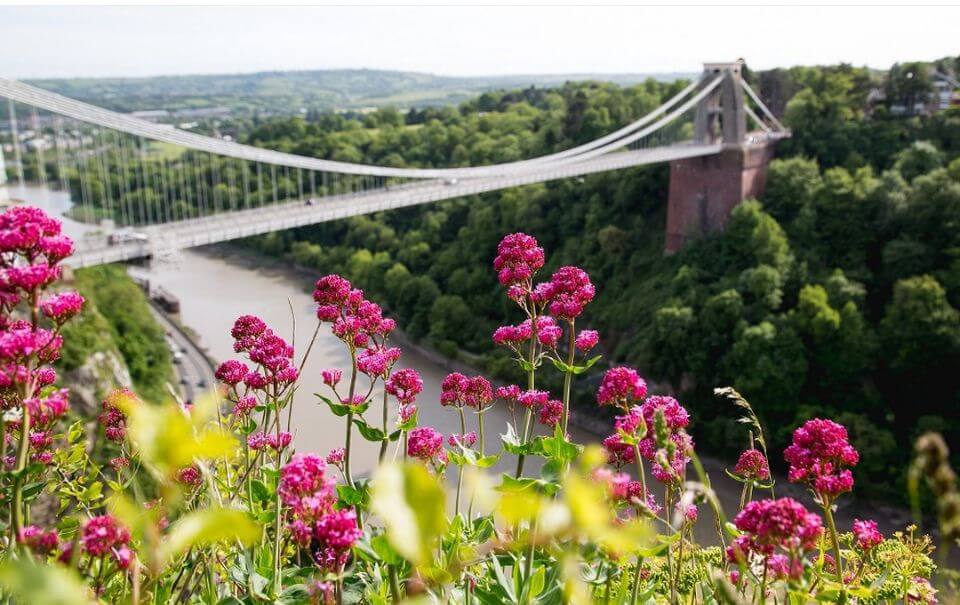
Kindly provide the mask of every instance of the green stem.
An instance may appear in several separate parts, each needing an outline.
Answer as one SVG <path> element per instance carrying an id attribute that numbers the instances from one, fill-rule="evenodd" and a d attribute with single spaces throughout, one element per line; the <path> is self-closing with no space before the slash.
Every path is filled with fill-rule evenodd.
<path id="1" fill-rule="evenodd" d="M 564 376 L 563 395 L 563 404 L 564 408 L 562 422 L 564 434 L 566 434 L 568 428 L 570 409 L 570 395 L 573 375 L 572 368 L 574 362 L 575 346 L 575 320 L 569 322 L 567 369 Z"/>
<path id="2" fill-rule="evenodd" d="M 536 312 L 530 317 L 532 331 L 530 339 L 529 352 L 529 358 L 528 383 L 527 387 L 530 391 L 534 390 L 535 384 L 535 370 L 536 348 L 538 335 L 537 331 Z M 521 435 L 521 444 L 526 445 L 531 428 L 532 413 L 532 409 L 527 409 L 525 419 L 523 432 Z M 518 478 L 522 475 L 525 459 L 525 455 L 521 453 L 518 457 L 517 467 L 515 476 Z"/>
<path id="3" fill-rule="evenodd" d="M 387 434 L 388 428 L 388 395 L 385 389 L 383 396 L 382 423 L 382 429 L 385 437 Z M 378 464 L 382 464 L 386 453 L 388 443 L 388 439 L 384 438 L 381 442 L 380 450 L 378 460 Z"/>
<path id="4" fill-rule="evenodd" d="M 633 580 L 633 586 L 631 600 L 631 605 L 636 605 L 639 595 L 639 589 L 641 581 L 642 563 L 642 557 L 638 556 L 637 558 L 636 567 Z M 609 583 L 608 585 L 607 591 L 609 594 Z"/>
<path id="5" fill-rule="evenodd" d="M 458 466 L 458 472 L 456 496 L 455 507 L 455 515 L 459 515 L 461 496 L 462 482 L 464 469 L 463 468 L 463 463 Z M 460 439 L 461 447 L 463 447 L 463 441 L 466 430 L 466 422 L 463 408 L 462 406 L 458 408 L 460 419 L 461 432 Z"/>
<path id="6" fill-rule="evenodd" d="M 842 592 L 844 587 L 842 565 L 838 535 L 831 507 L 831 503 L 829 499 L 822 496 L 824 511 L 831 537 L 832 544 L 835 552 L 835 569 L 838 583 Z"/>
<path id="7" fill-rule="evenodd" d="M 676 589 L 674 581 L 674 571 L 672 553 L 672 544 L 667 544 L 666 554 L 668 570 L 668 574 L 670 593 L 670 603 L 677 603 L 676 594 Z M 665 508 L 665 516 L 669 521 L 673 513 L 672 504 L 672 494 L 669 484 L 665 488 L 664 506 Z M 673 530 L 672 523 L 670 523 L 671 530 Z"/>
<path id="8" fill-rule="evenodd" d="M 347 421 L 345 442 L 344 473 L 347 483 L 350 487 L 354 487 L 354 484 L 351 472 L 351 449 L 353 412 L 349 412 L 346 417 Z M 357 374 L 357 363 L 355 351 L 351 347 L 351 359 L 352 367 L 350 384 L 347 402 L 348 406 L 353 407 L 354 403 L 353 399 L 355 395 Z"/>
<path id="9" fill-rule="evenodd" d="M 401 603 L 401 590 L 396 566 L 392 564 L 388 564 L 388 572 L 391 594 L 395 603 Z"/>

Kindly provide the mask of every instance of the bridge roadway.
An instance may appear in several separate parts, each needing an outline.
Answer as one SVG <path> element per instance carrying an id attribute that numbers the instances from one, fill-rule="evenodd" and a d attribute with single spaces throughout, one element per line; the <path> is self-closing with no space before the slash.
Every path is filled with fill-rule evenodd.
<path id="1" fill-rule="evenodd" d="M 585 175 L 612 170 L 719 153 L 721 144 L 703 145 L 682 143 L 669 146 L 613 153 L 575 163 L 539 166 L 520 174 L 467 179 L 456 181 L 433 180 L 351 194 L 321 197 L 311 206 L 300 200 L 241 210 L 227 211 L 207 217 L 170 222 L 160 226 L 143 227 L 140 231 L 147 235 L 147 241 L 108 245 L 106 239 L 78 242 L 77 252 L 64 263 L 76 268 L 111 263 L 163 254 L 168 252 L 355 216 L 503 189 L 516 186 Z"/>

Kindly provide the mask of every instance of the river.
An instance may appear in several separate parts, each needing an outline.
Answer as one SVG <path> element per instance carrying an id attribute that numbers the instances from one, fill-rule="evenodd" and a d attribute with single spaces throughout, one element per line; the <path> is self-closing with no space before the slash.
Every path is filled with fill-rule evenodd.
<path id="1" fill-rule="evenodd" d="M 258 263 L 248 255 L 233 253 L 227 248 L 182 251 L 177 258 L 155 263 L 137 271 L 179 298 L 181 306 L 181 323 L 192 331 L 214 359 L 223 361 L 234 356 L 230 328 L 237 317 L 244 314 L 256 314 L 282 336 L 293 340 L 298 357 L 305 351 L 316 325 L 311 290 L 315 276 L 306 276 L 278 262 Z M 344 443 L 345 420 L 332 414 L 313 394 L 326 391 L 319 373 L 327 367 L 350 368 L 346 348 L 324 326 L 320 332 L 300 381 L 293 408 L 293 428 L 296 450 L 323 454 Z M 457 411 L 439 405 L 440 383 L 449 370 L 446 365 L 410 347 L 404 349 L 400 365 L 417 369 L 424 381 L 424 389 L 418 400 L 420 422 L 434 427 L 446 435 L 461 432 Z M 877 519 L 885 530 L 902 529 L 908 522 L 908 516 L 904 511 L 887 506 L 874 506 L 847 497 L 836 516 L 841 529 L 848 527 L 854 517 Z M 46 190 L 33 186 L 22 188 L 11 186 L 11 197 L 25 200 L 60 215 L 70 207 L 69 196 L 62 192 Z M 704 462 L 726 511 L 732 515 L 740 495 L 739 485 L 724 475 L 724 462 L 707 458 Z M 499 450 L 498 435 L 505 432 L 511 414 L 502 406 L 495 406 L 485 414 L 488 449 Z M 355 450 L 353 468 L 356 475 L 367 473 L 375 466 L 378 447 L 354 433 Z M 778 495 L 790 494 L 813 507 L 812 500 L 802 490 L 781 480 L 777 484 Z M 65 232 L 77 239 L 90 228 L 65 218 Z M 574 428 L 571 437 L 579 443 L 597 442 L 600 437 Z M 705 518 L 698 525 L 699 534 L 708 541 L 712 536 L 712 522 Z M 376 396 L 368 414 L 372 423 L 380 424 L 380 401 Z M 513 471 L 514 461 L 504 458 L 497 469 Z M 475 418 L 470 415 L 468 430 L 476 430 Z"/>

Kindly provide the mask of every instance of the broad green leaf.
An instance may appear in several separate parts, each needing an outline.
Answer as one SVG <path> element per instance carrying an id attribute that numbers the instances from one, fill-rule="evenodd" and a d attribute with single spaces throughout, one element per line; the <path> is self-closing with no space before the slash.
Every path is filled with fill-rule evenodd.
<path id="1" fill-rule="evenodd" d="M 384 465 L 378 469 L 371 483 L 371 509 L 373 513 L 383 519 L 386 536 L 391 546 L 406 559 L 421 566 L 429 563 L 437 541 L 447 528 L 448 522 L 445 512 L 446 498 L 444 489 L 437 478 L 422 465 L 414 463 Z"/>
<path id="2" fill-rule="evenodd" d="M 194 546 L 202 546 L 215 543 L 237 541 L 242 544 L 249 544 L 259 539 L 261 535 L 261 529 L 248 515 L 238 510 L 224 509 L 210 509 L 189 513 L 175 522 L 166 538 L 160 545 L 160 560 L 167 561 Z"/>
<path id="3" fill-rule="evenodd" d="M 8 596 L 14 596 L 17 602 L 27 604 L 62 605 L 88 605 L 94 602 L 88 589 L 75 572 L 61 565 L 38 563 L 29 558 L 9 559 L 0 566 L 0 584 Z"/>
<path id="4" fill-rule="evenodd" d="M 369 425 L 362 418 L 354 418 L 353 422 L 357 427 L 362 436 L 368 441 L 379 442 L 384 441 L 387 437 L 383 430 Z"/>

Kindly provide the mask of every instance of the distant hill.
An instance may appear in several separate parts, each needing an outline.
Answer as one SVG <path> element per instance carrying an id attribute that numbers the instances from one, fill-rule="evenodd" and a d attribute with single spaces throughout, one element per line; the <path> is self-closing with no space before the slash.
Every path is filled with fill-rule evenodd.
<path id="1" fill-rule="evenodd" d="M 693 75 L 677 73 L 651 74 L 574 74 L 473 77 L 451 77 L 422 73 L 364 69 L 281 71 L 240 74 L 166 76 L 139 78 L 90 78 L 29 80 L 31 84 L 78 99 L 121 111 L 164 109 L 188 109 L 223 106 L 240 115 L 255 113 L 289 114 L 307 110 L 343 110 L 392 105 L 400 108 L 455 104 L 484 91 L 511 88 L 556 86 L 568 81 L 602 80 L 622 85 L 632 85 L 650 78 L 666 81 Z"/>

